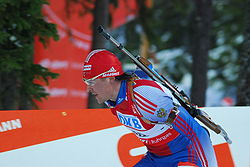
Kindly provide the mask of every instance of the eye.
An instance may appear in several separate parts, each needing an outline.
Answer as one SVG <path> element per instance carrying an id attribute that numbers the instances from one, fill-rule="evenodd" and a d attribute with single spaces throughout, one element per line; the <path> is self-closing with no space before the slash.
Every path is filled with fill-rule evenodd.
<path id="1" fill-rule="evenodd" d="M 92 86 L 97 82 L 95 80 L 89 79 L 85 80 L 87 79 L 83 79 L 83 80 L 88 86 Z"/>

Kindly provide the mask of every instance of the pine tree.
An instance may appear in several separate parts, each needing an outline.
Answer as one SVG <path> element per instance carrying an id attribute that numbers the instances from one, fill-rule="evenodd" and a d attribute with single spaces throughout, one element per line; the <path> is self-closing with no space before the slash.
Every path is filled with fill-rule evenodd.
<path id="1" fill-rule="evenodd" d="M 1 0 L 0 5 L 0 110 L 19 109 L 31 109 L 34 104 L 32 100 L 41 100 L 48 95 L 40 84 L 33 83 L 35 79 L 37 79 L 45 82 L 48 84 L 49 79 L 57 77 L 57 74 L 50 72 L 48 69 L 33 63 L 34 45 L 34 37 L 38 36 L 41 42 L 46 43 L 51 36 L 57 41 L 58 37 L 56 27 L 54 24 L 47 23 L 44 19 L 41 10 L 43 5 L 48 3 L 43 0 L 20 0 L 16 1 L 6 0 Z"/>
<path id="2" fill-rule="evenodd" d="M 239 77 L 238 81 L 239 81 L 238 87 L 237 98 L 237 105 L 242 106 L 250 106 L 250 64 L 250 22 L 250 12 L 249 14 L 250 6 L 250 0 L 248 0 L 247 3 L 247 7 L 245 12 L 246 16 L 246 26 L 245 35 L 244 33 L 245 39 L 243 45 L 243 51 L 239 58 L 241 66 L 240 67 Z"/>

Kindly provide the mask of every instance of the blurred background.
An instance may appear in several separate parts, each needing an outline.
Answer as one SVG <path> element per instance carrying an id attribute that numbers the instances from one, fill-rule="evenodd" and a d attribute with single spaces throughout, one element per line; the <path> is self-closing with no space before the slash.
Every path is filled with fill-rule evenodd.
<path id="1" fill-rule="evenodd" d="M 20 0 L 16 1 L 0 0 L 0 110 L 54 109 L 69 109 L 102 108 L 106 106 L 96 104 L 94 98 L 86 92 L 86 86 L 82 81 L 82 66 L 86 56 L 92 49 L 105 48 L 115 53 L 123 63 L 125 71 L 138 71 L 131 61 L 110 43 L 97 33 L 97 27 L 101 25 L 118 41 L 124 45 L 132 54 L 142 56 L 148 59 L 153 63 L 156 70 L 178 86 L 180 90 L 184 90 L 194 104 L 201 106 L 250 106 L 250 0 L 173 0 L 169 1 L 163 0 L 54 0 Z"/>

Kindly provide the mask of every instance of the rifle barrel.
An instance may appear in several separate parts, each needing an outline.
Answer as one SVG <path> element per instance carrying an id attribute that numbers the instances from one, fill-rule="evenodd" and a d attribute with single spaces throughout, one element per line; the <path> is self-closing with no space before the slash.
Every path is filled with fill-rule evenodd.
<path id="1" fill-rule="evenodd" d="M 131 58 L 134 63 L 146 73 L 149 77 L 155 81 L 159 82 L 170 90 L 174 96 L 189 113 L 191 116 L 195 117 L 210 129 L 216 133 L 222 135 L 226 141 L 230 144 L 233 142 L 229 139 L 229 138 L 226 132 L 221 126 L 214 123 L 205 112 L 201 110 L 194 107 L 182 94 L 178 89 L 174 86 L 164 77 L 163 77 L 154 71 L 152 70 L 146 65 L 145 60 L 142 60 L 140 56 L 139 55 L 136 57 L 130 53 L 127 49 L 125 49 L 123 45 L 117 41 L 110 35 L 106 32 L 102 26 L 98 26 L 98 32 L 103 35 L 106 39 L 110 41 L 120 50 L 125 54 Z"/>

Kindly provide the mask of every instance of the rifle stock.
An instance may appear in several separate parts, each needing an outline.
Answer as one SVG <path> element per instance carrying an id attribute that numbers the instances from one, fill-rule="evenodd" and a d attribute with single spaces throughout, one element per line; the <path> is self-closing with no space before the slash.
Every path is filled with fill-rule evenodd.
<path id="1" fill-rule="evenodd" d="M 110 41 L 120 50 L 125 54 L 130 57 L 131 60 L 153 80 L 161 83 L 161 84 L 169 89 L 173 95 L 179 102 L 189 113 L 191 116 L 195 117 L 206 126 L 214 132 L 223 136 L 227 143 L 231 144 L 232 142 L 229 138 L 226 132 L 221 126 L 214 123 L 208 115 L 208 114 L 201 110 L 196 107 L 198 106 L 193 105 L 183 91 L 179 91 L 178 88 L 173 85 L 163 76 L 159 74 L 154 70 L 150 69 L 148 66 L 152 64 L 146 59 L 138 55 L 136 56 L 132 55 L 129 51 L 124 48 L 122 44 L 118 42 L 110 35 L 106 32 L 105 31 L 102 26 L 98 26 L 98 32 L 103 35 L 106 39 Z"/>

